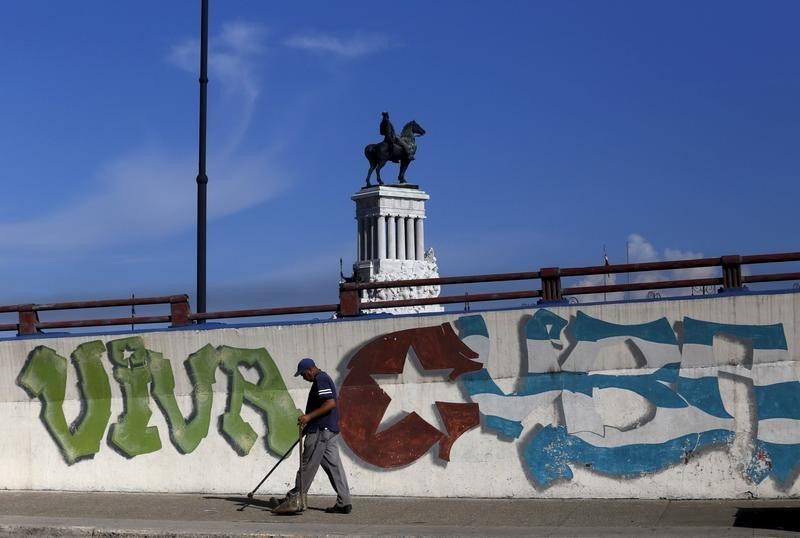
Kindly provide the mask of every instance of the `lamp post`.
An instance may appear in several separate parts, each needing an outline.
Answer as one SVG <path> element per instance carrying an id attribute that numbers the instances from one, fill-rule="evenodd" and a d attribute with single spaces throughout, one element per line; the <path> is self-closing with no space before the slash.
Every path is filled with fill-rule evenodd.
<path id="1" fill-rule="evenodd" d="M 196 312 L 201 313 L 206 313 L 206 224 L 207 188 L 208 178 L 206 174 L 206 129 L 207 85 L 208 15 L 208 0 L 201 0 L 201 45 L 200 68 L 199 141 L 199 149 L 198 174 L 196 179 L 197 187 L 197 285 Z"/>

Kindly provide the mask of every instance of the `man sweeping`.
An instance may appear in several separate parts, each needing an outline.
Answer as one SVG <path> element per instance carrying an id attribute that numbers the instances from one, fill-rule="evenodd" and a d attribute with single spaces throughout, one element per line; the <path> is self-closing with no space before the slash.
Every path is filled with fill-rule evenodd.
<path id="1" fill-rule="evenodd" d="M 298 417 L 298 425 L 302 427 L 305 435 L 301 467 L 297 474 L 295 486 L 286 496 L 295 496 L 299 494 L 302 483 L 303 494 L 307 493 L 320 465 L 328 476 L 337 495 L 336 504 L 326 509 L 328 513 L 348 514 L 353 510 L 346 476 L 342 466 L 338 448 L 339 426 L 339 415 L 337 407 L 337 390 L 329 375 L 318 368 L 311 358 L 303 358 L 298 364 L 295 376 L 302 376 L 304 380 L 312 383 L 304 414 Z"/>

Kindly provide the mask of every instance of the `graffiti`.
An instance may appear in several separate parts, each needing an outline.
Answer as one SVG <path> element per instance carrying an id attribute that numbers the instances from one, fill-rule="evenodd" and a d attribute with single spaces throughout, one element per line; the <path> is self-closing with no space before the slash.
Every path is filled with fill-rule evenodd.
<path id="1" fill-rule="evenodd" d="M 68 426 L 63 409 L 66 387 L 67 367 L 66 359 L 57 355 L 53 350 L 42 346 L 34 349 L 19 379 L 19 384 L 24 387 L 31 397 L 38 397 L 42 402 L 41 418 L 45 426 L 60 448 L 67 462 L 71 464 L 79 459 L 90 456 L 99 451 L 102 436 L 111 414 L 111 388 L 100 358 L 105 349 L 101 342 L 95 341 L 79 345 L 71 356 L 80 381 L 79 386 L 84 404 L 80 415 L 71 426 Z"/>
<path id="2" fill-rule="evenodd" d="M 156 426 L 147 426 L 152 414 L 149 404 L 148 386 L 151 379 L 150 372 L 147 366 L 147 352 L 141 337 L 133 337 L 108 342 L 108 356 L 113 365 L 113 375 L 121 387 L 124 403 L 124 411 L 117 422 L 110 427 L 110 443 L 128 458 L 156 451 L 162 447 Z"/>
<path id="3" fill-rule="evenodd" d="M 388 332 L 368 341 L 360 340 L 345 364 L 339 392 L 340 427 L 343 440 L 369 473 L 408 467 L 429 454 L 433 465 L 444 468 L 453 456 L 456 477 L 491 460 L 494 468 L 523 468 L 522 488 L 544 489 L 580 479 L 590 473 L 624 481 L 692 464 L 695 477 L 706 463 L 724 461 L 741 484 L 769 484 L 785 492 L 794 489 L 800 472 L 800 387 L 796 358 L 789 353 L 789 342 L 797 341 L 793 325 L 788 343 L 783 323 L 757 325 L 710 322 L 686 316 L 658 317 L 635 323 L 611 323 L 578 310 L 568 315 L 541 308 L 520 319 L 516 312 L 502 316 L 514 325 L 487 325 L 486 315 L 466 315 L 439 325 Z M 147 347 L 147 335 L 83 342 L 67 356 L 41 344 L 29 351 L 11 392 L 38 399 L 40 421 L 69 466 L 96 455 L 104 445 L 127 459 L 161 451 L 169 443 L 181 456 L 196 452 L 213 425 L 232 452 L 242 457 L 252 452 L 262 430 L 266 449 L 282 455 L 296 439 L 298 410 L 268 349 L 184 344 L 183 373 L 174 371 L 173 359 Z M 415 412 L 394 416 L 391 411 L 412 404 L 430 411 L 435 418 L 427 420 Z M 515 330 L 514 336 L 490 333 L 490 328 Z M 246 414 L 245 405 L 258 414 L 257 424 Z M 326 350 L 311 348 L 301 354 L 318 355 Z M 512 453 L 496 454 L 497 447 L 508 446 Z M 380 376 L 395 377 L 388 385 Z M 254 334 L 270 334 L 268 327 Z"/>
<path id="4" fill-rule="evenodd" d="M 786 356 L 787 346 L 782 325 L 743 325 L 712 323 L 684 317 L 677 333 L 665 318 L 642 324 L 623 325 L 602 321 L 579 311 L 571 322 L 547 310 L 538 310 L 524 326 L 529 369 L 514 392 L 505 394 L 489 374 L 490 346 L 488 332 L 482 316 L 465 316 L 456 322 L 463 343 L 478 351 L 485 368 L 465 374 L 459 379 L 472 401 L 478 403 L 485 428 L 507 438 L 522 438 L 526 416 L 544 406 L 556 406 L 559 422 L 534 426 L 520 451 L 526 471 L 537 486 L 548 487 L 557 480 L 573 478 L 571 466 L 579 465 L 592 471 L 625 478 L 656 472 L 688 460 L 703 450 L 730 447 L 736 438 L 735 418 L 726 406 L 719 383 L 722 375 L 752 383 L 755 423 L 746 427 L 756 434 L 750 446 L 750 455 L 742 464 L 742 475 L 757 484 L 771 474 L 779 484 L 789 487 L 800 459 L 800 385 Z M 609 374 L 612 369 L 625 373 Z"/>
<path id="5" fill-rule="evenodd" d="M 108 444 L 127 458 L 160 450 L 162 446 L 158 427 L 148 425 L 151 419 L 150 394 L 164 414 L 172 443 L 181 454 L 191 453 L 209 433 L 216 368 L 220 368 L 228 377 L 228 397 L 224 414 L 220 418 L 219 431 L 239 456 L 248 454 L 258 438 L 255 429 L 241 417 L 242 404 L 247 403 L 263 416 L 267 426 L 267 447 L 276 453 L 283 453 L 296 439 L 296 418 L 301 413 L 295 406 L 273 359 L 265 349 L 248 349 L 225 346 L 215 347 L 207 345 L 188 357 L 184 365 L 191 383 L 193 408 L 187 419 L 181 412 L 175 394 L 175 381 L 170 361 L 160 353 L 146 349 L 143 338 L 136 336 L 109 341 L 106 347 L 98 340 L 80 344 L 71 355 L 77 374 L 81 405 L 80 414 L 71 424 L 67 423 L 63 407 L 67 381 L 67 359 L 45 346 L 36 347 L 29 355 L 17 381 L 30 397 L 40 399 L 42 407 L 40 418 L 69 465 L 98 453 L 111 413 L 111 386 L 102 362 L 104 352 L 112 366 L 112 373 L 121 390 L 124 410 L 108 431 Z M 244 379 L 239 367 L 254 368 L 260 377 L 257 384 Z"/>
<path id="6" fill-rule="evenodd" d="M 415 353 L 424 370 L 450 370 L 449 379 L 454 380 L 466 372 L 480 370 L 481 364 L 472 360 L 478 355 L 462 343 L 448 322 L 440 326 L 411 329 L 389 333 L 366 344 L 359 349 L 347 365 L 349 372 L 342 383 L 339 393 L 340 425 L 342 436 L 350 448 L 363 460 L 382 468 L 399 467 L 415 461 L 439 442 L 439 457 L 447 462 L 454 441 L 465 432 L 479 425 L 478 406 L 472 403 L 434 402 L 447 431 L 443 433 L 423 419 L 415 412 L 408 414 L 399 422 L 379 433 L 378 429 L 391 399 L 371 376 L 378 374 L 394 374 L 402 372 L 410 349 Z"/>

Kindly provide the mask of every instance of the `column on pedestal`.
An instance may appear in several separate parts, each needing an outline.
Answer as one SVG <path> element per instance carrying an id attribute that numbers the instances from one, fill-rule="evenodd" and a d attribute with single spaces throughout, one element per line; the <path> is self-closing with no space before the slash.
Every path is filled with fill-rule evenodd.
<path id="1" fill-rule="evenodd" d="M 416 259 L 420 261 L 424 260 L 424 218 L 416 218 L 415 221 L 415 231 Z"/>
<path id="2" fill-rule="evenodd" d="M 399 217 L 396 219 L 397 233 L 397 258 L 402 260 L 406 259 L 406 237 L 405 232 L 406 226 L 404 217 Z"/>
<path id="3" fill-rule="evenodd" d="M 362 218 L 357 218 L 357 261 L 360 262 L 365 259 L 365 254 L 364 249 L 365 245 L 364 236 L 364 226 Z"/>
<path id="4" fill-rule="evenodd" d="M 387 236 L 386 231 L 386 217 L 382 215 L 377 217 L 377 259 L 385 259 L 387 250 L 386 249 Z"/>
<path id="5" fill-rule="evenodd" d="M 362 218 L 363 234 L 363 248 L 364 260 L 369 260 L 370 243 L 370 239 L 369 220 L 366 216 Z"/>
<path id="6" fill-rule="evenodd" d="M 395 217 L 390 215 L 386 217 L 387 221 L 386 225 L 387 231 L 387 258 L 392 259 L 397 258 L 396 243 L 396 226 Z"/>
<path id="7" fill-rule="evenodd" d="M 415 259 L 415 234 L 414 217 L 406 217 L 406 258 L 411 260 Z"/>
<path id="8" fill-rule="evenodd" d="M 369 239 L 368 260 L 374 259 L 376 257 L 377 249 L 377 225 L 375 217 L 369 217 Z"/>

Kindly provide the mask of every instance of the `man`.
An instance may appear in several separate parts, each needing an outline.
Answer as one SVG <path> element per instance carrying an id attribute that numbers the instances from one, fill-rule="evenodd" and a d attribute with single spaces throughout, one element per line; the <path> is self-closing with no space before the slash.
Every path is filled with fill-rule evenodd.
<path id="1" fill-rule="evenodd" d="M 382 114 L 382 119 L 379 128 L 379 134 L 384 135 L 384 140 L 387 144 L 388 155 L 391 157 L 393 153 L 393 147 L 398 141 L 393 125 L 390 120 L 388 112 L 383 111 Z"/>
<path id="2" fill-rule="evenodd" d="M 404 150 L 407 156 L 409 161 L 415 160 L 414 151 L 409 142 L 402 137 L 397 137 L 394 127 L 389 118 L 389 113 L 384 111 L 382 114 L 382 119 L 379 128 L 379 134 L 384 135 L 384 141 L 387 145 L 388 156 L 391 161 L 393 154 L 393 150 L 396 146 L 399 150 Z"/>
<path id="3" fill-rule="evenodd" d="M 303 460 L 301 465 L 304 489 L 303 493 L 307 493 L 320 465 L 328 476 L 337 495 L 336 504 L 326 509 L 327 513 L 349 514 L 352 509 L 351 499 L 346 476 L 341 463 L 338 446 L 339 420 L 337 405 L 337 390 L 330 376 L 318 368 L 311 358 L 303 358 L 298 364 L 295 376 L 301 376 L 312 385 L 308 396 L 305 413 L 298 418 L 298 425 L 302 426 L 305 434 Z M 300 469 L 297 474 L 295 487 L 288 493 L 289 497 L 300 493 L 301 475 Z"/>

